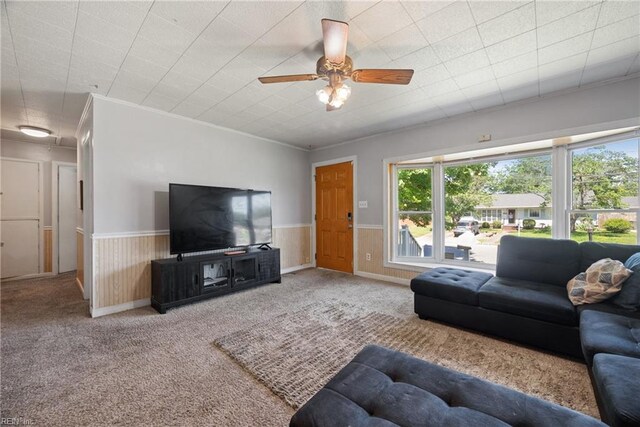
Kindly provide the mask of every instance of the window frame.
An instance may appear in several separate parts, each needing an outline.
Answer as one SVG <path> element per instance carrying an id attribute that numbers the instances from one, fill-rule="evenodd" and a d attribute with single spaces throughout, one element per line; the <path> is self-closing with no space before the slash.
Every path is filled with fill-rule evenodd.
<path id="1" fill-rule="evenodd" d="M 435 215 L 434 202 L 434 166 L 426 163 L 406 165 L 393 164 L 392 167 L 392 204 L 391 208 L 392 228 L 392 237 L 390 245 L 394 260 L 397 262 L 408 263 L 423 263 L 425 259 L 429 262 L 435 261 L 435 240 L 434 243 L 434 248 L 430 257 L 399 256 L 397 252 L 398 245 L 399 227 L 400 217 L 401 213 L 426 213 L 431 214 L 432 220 L 431 219 L 432 233 L 434 232 Z M 431 211 L 399 211 L 398 171 L 405 169 L 431 169 Z"/>
<path id="2" fill-rule="evenodd" d="M 524 217 L 534 219 L 539 219 L 541 216 L 541 209 L 543 208 L 527 208 L 527 215 Z M 533 212 L 537 213 L 535 214 L 537 215 L 533 215 Z"/>
<path id="3" fill-rule="evenodd" d="M 565 212 L 564 216 L 566 221 L 564 238 L 571 239 L 570 218 L 572 214 L 589 214 L 612 213 L 635 213 L 636 217 L 636 245 L 640 245 L 640 230 L 638 230 L 638 222 L 640 219 L 640 133 L 636 131 L 631 134 L 625 134 L 585 142 L 570 144 L 566 146 L 566 174 L 567 196 L 564 208 Z M 637 208 L 605 209 L 574 209 L 573 202 L 573 184 L 572 153 L 577 150 L 621 142 L 634 139 L 637 139 L 638 149 L 638 175 L 639 185 L 638 198 L 639 202 Z"/>
<path id="4" fill-rule="evenodd" d="M 551 174 L 552 182 L 550 211 L 547 216 L 553 223 L 551 239 L 571 239 L 570 220 L 572 197 L 571 155 L 569 150 L 618 142 L 629 139 L 638 139 L 639 149 L 639 170 L 640 168 L 640 128 L 631 129 L 627 128 L 620 132 L 585 140 L 583 135 L 572 137 L 546 140 L 548 146 L 529 150 L 517 148 L 528 141 L 512 144 L 495 144 L 487 147 L 491 150 L 501 149 L 502 153 L 459 160 L 443 160 L 447 155 L 458 156 L 471 149 L 469 145 L 456 150 L 443 150 L 383 159 L 383 228 L 384 250 L 383 267 L 412 271 L 420 271 L 439 266 L 454 266 L 483 271 L 495 269 L 495 265 L 486 264 L 470 261 L 444 259 L 444 242 L 445 238 L 444 219 L 444 167 L 496 160 L 505 160 L 550 154 L 552 170 Z M 410 168 L 433 166 L 432 185 L 432 209 L 433 257 L 410 257 L 397 257 L 395 253 L 398 219 L 395 215 L 397 199 L 397 179 L 394 171 L 397 166 L 406 166 Z M 637 217 L 636 228 L 640 222 L 640 195 L 638 208 L 619 210 L 636 212 Z M 502 207 L 495 210 L 499 215 L 498 220 L 504 221 Z M 637 244 L 640 245 L 640 232 L 637 232 Z M 612 210 L 594 210 L 598 212 L 612 212 Z M 423 159 L 412 164 L 413 159 Z M 479 219 L 480 224 L 485 220 Z M 584 213 L 589 211 L 579 210 Z"/>

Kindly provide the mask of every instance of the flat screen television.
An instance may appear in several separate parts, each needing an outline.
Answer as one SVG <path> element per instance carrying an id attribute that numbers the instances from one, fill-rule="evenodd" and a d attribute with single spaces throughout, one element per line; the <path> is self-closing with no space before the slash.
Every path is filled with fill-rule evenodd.
<path id="1" fill-rule="evenodd" d="M 169 187 L 170 254 L 178 254 L 236 247 L 244 247 L 271 243 L 272 233 L 271 192 L 218 187 L 179 184 L 171 183 Z"/>

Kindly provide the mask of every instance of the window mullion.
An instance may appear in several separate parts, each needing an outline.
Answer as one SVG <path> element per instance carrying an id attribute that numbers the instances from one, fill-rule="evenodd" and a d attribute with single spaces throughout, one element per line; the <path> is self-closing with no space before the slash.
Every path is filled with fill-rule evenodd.
<path id="1" fill-rule="evenodd" d="M 557 239 L 564 239 L 569 238 L 568 221 L 569 211 L 571 208 L 571 180 L 569 175 L 571 170 L 566 146 L 555 146 L 552 151 L 552 238 Z"/>
<path id="2" fill-rule="evenodd" d="M 398 188 L 398 166 L 393 164 L 392 173 L 393 184 L 392 193 L 392 217 L 393 217 L 391 230 L 392 234 L 390 241 L 391 241 L 391 259 L 395 261 L 398 257 L 398 240 L 399 232 L 398 228 L 399 220 L 399 211 Z"/>
<path id="3" fill-rule="evenodd" d="M 441 262 L 444 257 L 445 225 L 445 218 L 444 211 L 445 207 L 444 200 L 444 169 L 442 163 L 440 162 L 434 164 L 432 184 L 432 192 L 433 196 L 432 200 L 433 206 L 432 224 L 433 240 L 433 255 L 436 261 L 437 262 Z"/>

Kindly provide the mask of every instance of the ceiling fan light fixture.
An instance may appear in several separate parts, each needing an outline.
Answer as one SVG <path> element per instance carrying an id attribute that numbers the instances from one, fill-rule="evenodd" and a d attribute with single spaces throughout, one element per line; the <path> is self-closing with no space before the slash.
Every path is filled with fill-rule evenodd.
<path id="1" fill-rule="evenodd" d="M 347 85 L 343 83 L 338 87 L 337 87 L 335 91 L 336 95 L 335 95 L 337 98 L 342 100 L 343 102 L 347 100 L 351 94 L 351 88 Z"/>
<path id="2" fill-rule="evenodd" d="M 336 98 L 335 98 L 328 104 L 337 109 L 342 107 L 344 103 L 344 101 L 340 99 Z"/>
<path id="3" fill-rule="evenodd" d="M 40 138 L 46 137 L 50 135 L 51 135 L 51 131 L 47 129 L 35 127 L 33 126 L 19 126 L 19 130 L 23 133 L 30 136 Z"/>
<path id="4" fill-rule="evenodd" d="M 323 103 L 324 104 L 329 104 L 333 90 L 328 84 L 327 86 L 323 88 L 316 91 L 316 96 L 318 97 L 319 101 Z"/>

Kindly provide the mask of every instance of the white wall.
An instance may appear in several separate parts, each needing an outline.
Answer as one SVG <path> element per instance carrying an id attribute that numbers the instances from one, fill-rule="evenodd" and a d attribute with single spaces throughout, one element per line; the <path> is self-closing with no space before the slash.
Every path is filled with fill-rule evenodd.
<path id="1" fill-rule="evenodd" d="M 76 152 L 75 148 L 67 148 L 52 146 L 50 151 L 47 145 L 20 141 L 15 141 L 3 139 L 0 145 L 0 156 L 7 157 L 43 161 L 43 187 L 44 211 L 43 226 L 52 226 L 52 196 L 51 192 L 52 186 L 52 161 L 76 163 Z"/>
<path id="2" fill-rule="evenodd" d="M 272 190 L 273 226 L 310 223 L 310 184 L 308 152 L 222 128 L 102 97 L 95 97 L 93 107 L 93 154 L 94 234 L 168 230 L 168 185 L 172 182 L 178 183 Z"/>
<path id="3" fill-rule="evenodd" d="M 311 152 L 310 163 L 356 155 L 358 159 L 358 199 L 368 201 L 368 209 L 358 209 L 356 221 L 360 224 L 382 225 L 383 219 L 383 159 L 411 155 L 459 152 L 485 147 L 533 141 L 628 126 L 640 125 L 640 77 L 525 102 L 513 104 L 500 109 L 483 111 L 453 118 L 432 124 L 370 137 L 344 144 Z M 479 144 L 476 139 L 482 134 L 492 134 L 492 143 Z"/>

